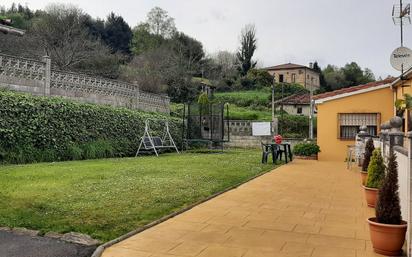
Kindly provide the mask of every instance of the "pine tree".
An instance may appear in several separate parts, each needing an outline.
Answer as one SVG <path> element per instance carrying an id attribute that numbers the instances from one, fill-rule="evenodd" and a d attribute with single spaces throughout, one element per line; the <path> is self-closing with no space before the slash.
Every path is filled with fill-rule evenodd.
<path id="1" fill-rule="evenodd" d="M 130 43 L 132 39 L 133 34 L 131 29 L 121 16 L 117 16 L 115 13 L 110 13 L 105 23 L 105 30 L 103 38 L 102 38 L 105 43 L 111 48 L 113 52 L 119 52 L 125 54 L 131 54 L 130 47 Z"/>
<path id="2" fill-rule="evenodd" d="M 362 171 L 365 171 L 365 173 L 368 169 L 369 164 L 370 160 L 370 159 L 375 148 L 374 149 L 373 139 L 371 138 L 369 138 L 366 143 L 365 149 L 364 160 L 362 166 Z"/>
<path id="3" fill-rule="evenodd" d="M 388 163 L 387 174 L 381 187 L 379 193 L 377 204 L 375 208 L 377 222 L 385 224 L 390 224 L 397 225 L 401 224 L 402 218 L 401 219 L 400 201 L 398 193 L 399 186 L 398 183 L 398 171 L 397 169 L 398 165 L 396 160 L 396 156 L 393 152 L 389 157 Z"/>

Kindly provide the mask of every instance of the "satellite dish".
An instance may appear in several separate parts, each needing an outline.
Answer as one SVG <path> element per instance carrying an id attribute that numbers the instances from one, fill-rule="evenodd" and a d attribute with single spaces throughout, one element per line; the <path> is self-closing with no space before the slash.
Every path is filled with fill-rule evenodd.
<path id="1" fill-rule="evenodd" d="M 391 55 L 390 62 L 393 68 L 397 70 L 402 72 L 407 70 L 412 67 L 412 50 L 406 47 L 398 47 L 393 51 Z"/>

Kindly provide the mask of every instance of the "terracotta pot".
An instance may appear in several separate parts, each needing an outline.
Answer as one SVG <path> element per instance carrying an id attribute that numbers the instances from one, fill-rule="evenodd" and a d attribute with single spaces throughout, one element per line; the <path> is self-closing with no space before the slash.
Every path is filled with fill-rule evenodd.
<path id="1" fill-rule="evenodd" d="M 358 163 L 358 167 L 362 167 L 363 165 L 363 159 L 359 159 Z"/>
<path id="2" fill-rule="evenodd" d="M 364 186 L 366 183 L 368 173 L 363 171 L 360 171 L 362 184 Z"/>
<path id="3" fill-rule="evenodd" d="M 365 193 L 366 201 L 368 205 L 368 206 L 373 208 L 375 207 L 378 196 L 378 189 L 376 188 L 371 188 L 364 186 L 362 187 L 365 189 Z"/>
<path id="4" fill-rule="evenodd" d="M 367 219 L 369 224 L 371 240 L 373 247 L 375 252 L 387 256 L 400 256 L 402 253 L 402 248 L 404 243 L 406 230 L 407 230 L 407 222 L 403 220 L 401 225 L 394 225 L 379 223 L 376 222 L 376 217 Z"/>

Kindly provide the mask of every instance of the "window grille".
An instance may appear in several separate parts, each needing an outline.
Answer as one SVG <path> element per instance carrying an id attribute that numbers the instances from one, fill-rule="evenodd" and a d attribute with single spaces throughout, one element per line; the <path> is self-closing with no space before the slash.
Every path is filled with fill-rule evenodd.
<path id="1" fill-rule="evenodd" d="M 377 136 L 377 127 L 379 123 L 380 115 L 376 113 L 342 113 L 338 115 L 339 128 L 339 132 L 338 137 L 342 139 L 355 139 L 356 134 L 359 132 L 359 127 L 364 125 L 367 126 L 367 131 L 370 135 Z"/>

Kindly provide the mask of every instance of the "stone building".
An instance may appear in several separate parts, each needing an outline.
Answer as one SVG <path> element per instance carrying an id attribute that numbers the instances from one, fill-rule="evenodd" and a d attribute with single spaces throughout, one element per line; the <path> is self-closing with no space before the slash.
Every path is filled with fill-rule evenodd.
<path id="1" fill-rule="evenodd" d="M 313 69 L 313 65 L 314 64 L 310 63 L 309 67 L 297 64 L 287 63 L 288 64 L 283 64 L 275 66 L 264 68 L 264 70 L 267 70 L 271 75 L 275 77 L 276 82 L 293 83 L 299 84 L 309 90 L 314 90 L 319 89 L 320 85 L 319 77 L 319 73 Z"/>

